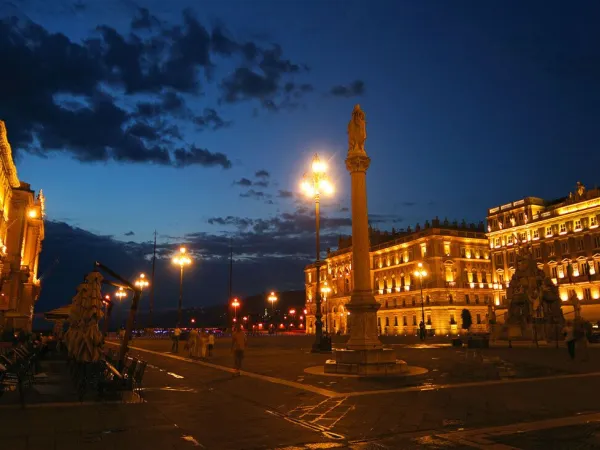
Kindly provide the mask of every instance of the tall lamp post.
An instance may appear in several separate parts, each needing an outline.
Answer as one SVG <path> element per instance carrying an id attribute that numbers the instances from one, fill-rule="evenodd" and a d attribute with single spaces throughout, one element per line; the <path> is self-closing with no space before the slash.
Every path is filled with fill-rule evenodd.
<path id="1" fill-rule="evenodd" d="M 240 305 L 239 299 L 235 298 L 232 303 L 232 307 L 234 308 L 234 322 L 237 322 L 237 309 Z"/>
<path id="2" fill-rule="evenodd" d="M 173 258 L 173 263 L 180 266 L 180 282 L 179 289 L 178 312 L 178 316 L 177 327 L 181 326 L 182 320 L 182 309 L 183 287 L 183 277 L 184 267 L 192 263 L 191 258 L 187 255 L 187 251 L 185 247 L 181 247 L 178 254 Z"/>
<path id="3" fill-rule="evenodd" d="M 273 319 L 274 317 L 274 305 L 278 298 L 273 291 L 272 291 L 268 297 L 268 301 L 271 303 L 272 313 Z"/>
<path id="4" fill-rule="evenodd" d="M 421 339 L 425 339 L 425 335 L 424 331 L 425 325 L 424 302 L 423 293 L 423 278 L 427 276 L 427 272 L 424 268 L 422 263 L 419 261 L 417 269 L 413 274 L 418 277 L 420 281 L 421 308 L 422 310 L 422 322 L 421 335 Z"/>
<path id="5" fill-rule="evenodd" d="M 102 302 L 104 305 L 105 313 L 103 327 L 104 328 L 103 332 L 103 336 L 106 337 L 108 333 L 108 326 L 110 313 L 112 309 L 112 304 L 111 299 L 109 294 L 106 294 L 103 299 Z"/>
<path id="6" fill-rule="evenodd" d="M 322 348 L 322 326 L 321 303 L 320 280 L 320 268 L 321 264 L 320 257 L 320 196 L 322 193 L 328 195 L 333 194 L 334 188 L 326 173 L 327 169 L 327 164 L 321 161 L 316 153 L 312 161 L 310 173 L 304 175 L 301 187 L 305 195 L 314 198 L 315 202 L 316 234 L 316 260 L 315 264 L 316 270 L 316 280 L 315 303 L 316 308 L 315 319 L 315 341 L 312 348 L 312 352 L 320 352 Z"/>
<path id="7" fill-rule="evenodd" d="M 141 273 L 139 277 L 135 282 L 134 285 L 140 289 L 140 302 L 143 295 L 143 292 L 144 288 L 148 287 L 149 283 L 144 273 Z"/>
<path id="8" fill-rule="evenodd" d="M 323 295 L 323 300 L 325 303 L 325 328 L 326 332 L 329 332 L 329 306 L 327 303 L 328 298 L 330 291 L 331 293 L 331 289 L 328 285 L 327 281 L 325 281 L 323 287 L 321 288 L 321 292 Z"/>

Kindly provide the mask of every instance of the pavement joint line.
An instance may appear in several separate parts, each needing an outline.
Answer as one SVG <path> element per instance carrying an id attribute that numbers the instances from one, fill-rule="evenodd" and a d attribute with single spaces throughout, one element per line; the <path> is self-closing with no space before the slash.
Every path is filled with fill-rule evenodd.
<path id="1" fill-rule="evenodd" d="M 329 398 L 344 397 L 346 394 L 340 394 L 334 391 L 328 390 L 283 379 L 241 370 L 241 374 L 250 378 L 253 378 L 268 382 L 315 393 Z M 139 347 L 129 346 L 129 349 L 152 354 L 199 365 L 231 373 L 235 373 L 234 369 L 225 366 L 191 359 L 168 353 L 160 352 Z M 119 346 L 119 343 L 106 342 L 107 344 Z"/>
<path id="2" fill-rule="evenodd" d="M 489 440 L 495 437 L 543 430 L 583 424 L 594 422 L 600 422 L 600 413 L 589 413 L 557 418 L 547 419 L 531 422 L 521 422 L 513 424 L 491 427 L 480 428 L 464 431 L 460 431 L 443 434 L 437 434 L 436 437 L 447 440 L 447 441 L 481 449 L 492 450 L 520 450 L 514 447 Z"/>
<path id="3" fill-rule="evenodd" d="M 497 380 L 491 380 L 470 382 L 447 384 L 424 386 L 413 386 L 390 389 L 380 390 L 360 391 L 341 393 L 337 396 L 353 397 L 372 395 L 424 391 L 434 391 L 450 389 L 457 389 L 475 387 L 480 387 L 509 384 L 525 383 L 567 379 L 594 377 L 600 376 L 600 372 L 589 372 L 587 373 L 570 374 L 542 377 L 516 378 Z"/>

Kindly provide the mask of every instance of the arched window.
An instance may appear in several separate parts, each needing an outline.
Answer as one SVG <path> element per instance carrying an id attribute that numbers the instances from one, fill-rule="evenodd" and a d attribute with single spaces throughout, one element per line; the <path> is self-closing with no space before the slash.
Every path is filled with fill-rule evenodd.
<path id="1" fill-rule="evenodd" d="M 386 327 L 389 326 L 389 317 L 386 317 L 385 320 L 385 325 Z"/>

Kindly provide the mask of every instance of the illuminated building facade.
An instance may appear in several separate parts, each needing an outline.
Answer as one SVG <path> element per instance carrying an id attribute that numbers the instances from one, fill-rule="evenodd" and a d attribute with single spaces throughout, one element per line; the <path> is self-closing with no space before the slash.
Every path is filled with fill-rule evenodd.
<path id="1" fill-rule="evenodd" d="M 45 210 L 44 197 L 41 190 L 37 196 L 28 183 L 18 180 L 17 171 L 12 156 L 12 151 L 8 141 L 4 122 L 0 120 L 0 203 L 0 327 L 30 330 L 32 321 L 34 305 L 39 296 L 41 284 L 37 277 L 38 271 L 39 256 L 44 235 L 44 216 Z"/>
<path id="2" fill-rule="evenodd" d="M 568 197 L 549 202 L 537 197 L 529 197 L 489 209 L 487 218 L 489 245 L 493 270 L 494 300 L 497 305 L 506 306 L 505 290 L 515 269 L 515 255 L 519 246 L 528 246 L 537 261 L 537 265 L 558 285 L 566 320 L 573 319 L 573 305 L 580 305 L 582 318 L 595 321 L 600 319 L 600 230 L 598 226 L 600 218 L 600 189 L 587 190 L 580 182 Z"/>
<path id="3" fill-rule="evenodd" d="M 471 331 L 484 331 L 488 329 L 488 315 L 491 310 L 493 289 L 490 251 L 483 224 L 473 225 L 442 222 L 436 218 L 422 229 L 417 225 L 416 229 L 389 233 L 370 230 L 370 255 L 371 281 L 376 299 L 381 304 L 378 314 L 378 326 L 380 334 L 394 335 L 417 334 L 423 315 L 429 335 L 460 334 L 461 313 L 466 307 L 471 313 L 473 324 Z M 348 313 L 345 305 L 349 302 L 352 289 L 352 265 L 351 238 L 340 239 L 338 251 L 329 252 L 321 268 L 322 295 L 325 299 L 322 304 L 323 326 L 330 333 L 347 333 Z M 305 267 L 307 333 L 315 333 L 315 304 L 316 272 L 314 264 Z M 427 274 L 423 279 L 423 301 L 422 305 L 420 279 L 414 275 L 420 263 Z"/>

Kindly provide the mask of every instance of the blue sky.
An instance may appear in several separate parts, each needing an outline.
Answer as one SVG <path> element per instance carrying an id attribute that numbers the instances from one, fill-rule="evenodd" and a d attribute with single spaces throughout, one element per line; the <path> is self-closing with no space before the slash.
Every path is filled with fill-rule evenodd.
<path id="1" fill-rule="evenodd" d="M 187 116 L 163 113 L 155 119 L 178 127 L 180 138 L 160 145 L 167 152 L 192 146 L 225 155 L 232 167 L 193 164 L 182 167 L 148 162 L 143 155 L 134 162 L 119 162 L 109 156 L 89 163 L 75 159 L 83 150 L 69 148 L 84 138 L 65 136 L 73 131 L 54 132 L 37 148 L 20 135 L 13 141 L 11 131 L 50 129 L 49 120 L 0 104 L 0 117 L 7 121 L 9 136 L 18 154 L 19 177 L 46 192 L 48 218 L 99 235 L 141 243 L 148 241 L 156 228 L 165 247 L 181 242 L 193 243 L 199 232 L 207 239 L 227 232 L 248 242 L 265 228 L 232 226 L 211 217 L 272 221 L 269 230 L 286 236 L 278 221 L 311 215 L 299 207 L 312 205 L 298 197 L 278 198 L 278 191 L 295 191 L 314 151 L 329 157 L 337 195 L 325 204 L 326 217 L 348 218 L 349 180 L 343 161 L 346 148 L 346 127 L 353 105 L 360 102 L 368 118 L 367 150 L 373 161 L 368 174 L 369 211 L 380 218 L 378 228 L 402 228 L 437 216 L 477 222 L 484 219 L 487 208 L 529 195 L 550 198 L 566 195 L 578 180 L 590 185 L 597 183 L 600 55 L 597 44 L 600 32 L 595 24 L 600 8 L 596 2 L 532 1 L 528 2 L 426 1 L 237 1 L 207 2 L 179 1 L 120 1 L 46 2 L 29 0 L 0 6 L 2 17 L 18 16 L 21 22 L 11 28 L 18 31 L 28 19 L 49 33 L 63 33 L 72 44 L 94 51 L 83 41 L 102 37 L 97 27 L 105 24 L 129 43 L 133 32 L 139 39 L 166 43 L 164 55 L 172 54 L 174 44 L 163 36 L 184 23 L 183 10 L 210 33 L 217 28 L 236 44 L 251 42 L 264 51 L 280 47 L 279 61 L 294 65 L 295 69 L 277 71 L 274 95 L 254 95 L 228 102 L 223 84 L 242 66 L 263 75 L 258 65 L 251 65 L 240 56 L 211 51 L 210 70 L 197 65 L 198 90 L 187 93 L 163 86 L 160 91 L 132 93 L 110 79 L 124 74 L 98 76 L 95 94 L 111 95 L 113 104 L 130 114 L 139 102 L 159 102 L 167 90 L 183 99 L 192 116 L 200 116 L 211 107 L 228 126 L 199 130 Z M 71 95 L 90 107 L 90 93 L 52 86 L 56 99 Z M 254 175 L 259 169 L 269 171 L 268 186 L 242 187 L 233 183 L 243 178 L 260 182 Z M 153 27 L 130 29 L 133 18 L 140 15 L 144 7 Z M 294 94 L 302 83 L 311 87 L 284 103 L 285 83 L 294 83 Z M 309 222 L 288 237 L 310 236 Z M 333 235 L 349 231 L 344 224 L 325 231 Z M 260 255 L 272 251 L 259 246 L 244 251 Z M 105 46 L 99 57 L 107 69 L 109 57 Z M 269 110 L 264 101 L 275 101 L 280 110 Z M 246 196 L 248 189 L 264 193 L 256 198 Z M 208 247 L 196 249 L 208 259 Z M 263 289 L 250 283 L 244 290 Z M 300 273 L 295 283 L 302 288 Z M 350 87 L 360 81 L 360 90 Z"/>

